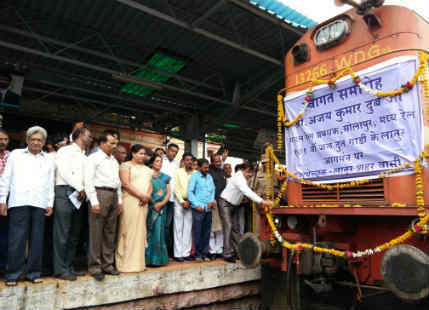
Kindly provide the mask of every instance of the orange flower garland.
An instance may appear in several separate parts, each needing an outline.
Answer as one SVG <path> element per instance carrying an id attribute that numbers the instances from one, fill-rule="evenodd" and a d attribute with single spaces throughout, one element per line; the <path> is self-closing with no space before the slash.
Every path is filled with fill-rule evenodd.
<path id="1" fill-rule="evenodd" d="M 338 183 L 334 185 L 314 183 L 314 182 L 299 177 L 294 174 L 281 165 L 277 157 L 275 156 L 274 151 L 271 146 L 266 148 L 266 154 L 270 155 L 272 159 L 286 175 L 300 182 L 300 183 L 317 187 L 329 190 L 340 189 L 348 188 L 358 186 L 369 183 L 370 179 L 357 180 L 345 183 Z M 384 173 L 379 174 L 376 178 L 384 178 L 401 171 L 410 167 L 411 167 L 410 163 L 405 163 L 399 167 L 394 168 Z M 419 156 L 428 157 L 425 151 Z"/>

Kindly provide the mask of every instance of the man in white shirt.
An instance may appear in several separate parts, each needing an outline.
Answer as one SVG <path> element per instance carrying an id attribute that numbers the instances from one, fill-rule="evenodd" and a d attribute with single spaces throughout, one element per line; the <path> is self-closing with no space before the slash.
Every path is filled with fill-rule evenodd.
<path id="1" fill-rule="evenodd" d="M 223 225 L 224 239 L 224 253 L 223 255 L 225 260 L 231 262 L 235 262 L 237 253 L 238 245 L 240 237 L 239 210 L 239 207 L 244 195 L 256 203 L 265 206 L 273 205 L 271 201 L 264 200 L 249 188 L 248 181 L 253 176 L 253 170 L 251 165 L 247 163 L 241 164 L 241 169 L 234 176 L 230 178 L 220 196 L 220 202 L 219 209 L 221 220 Z"/>
<path id="2" fill-rule="evenodd" d="M 99 136 L 99 150 L 88 157 L 85 178 L 85 191 L 90 201 L 91 207 L 89 207 L 89 228 L 90 238 L 89 247 L 88 270 L 91 275 L 98 281 L 102 281 L 105 273 L 118 276 L 119 272 L 114 267 L 114 257 L 117 217 L 123 211 L 122 200 L 121 185 L 119 177 L 119 164 L 112 154 L 113 149 L 117 146 L 118 140 L 113 134 L 104 132 Z"/>
<path id="3" fill-rule="evenodd" d="M 112 154 L 118 162 L 119 164 L 120 165 L 127 160 L 127 156 L 128 154 L 126 148 L 122 145 L 118 144 L 118 146 L 113 150 Z"/>
<path id="4" fill-rule="evenodd" d="M 3 173 L 0 179 L 0 213 L 4 216 L 9 215 L 8 260 L 8 271 L 6 277 L 6 286 L 16 286 L 20 276 L 26 269 L 26 278 L 34 283 L 41 283 L 41 274 L 45 217 L 52 214 L 54 198 L 54 165 L 42 150 L 47 138 L 47 131 L 38 125 L 28 129 L 26 133 L 27 148 L 14 150 L 10 155 Z M 27 262 L 27 268 L 25 268 L 25 259 L 26 243 L 29 235 L 30 251 Z M 28 233 L 31 225 L 31 234 Z M 9 198 L 6 206 L 8 194 Z"/>
<path id="5" fill-rule="evenodd" d="M 74 133 L 77 129 L 86 127 L 86 124 L 83 122 L 82 121 L 74 123 L 72 131 L 70 135 L 69 136 L 69 142 L 72 143 L 73 141 L 73 135 Z"/>
<path id="6" fill-rule="evenodd" d="M 75 255 L 84 218 L 80 206 L 76 207 L 69 198 L 74 192 L 78 192 L 77 199 L 83 203 L 86 197 L 84 186 L 84 182 L 85 164 L 87 160 L 85 153 L 86 148 L 90 145 L 92 138 L 89 129 L 82 127 L 74 131 L 72 137 L 73 143 L 58 150 L 56 157 L 56 176 L 55 199 L 54 227 L 53 230 L 53 257 L 54 275 L 58 278 L 71 281 L 77 280 L 72 263 Z"/>
<path id="7" fill-rule="evenodd" d="M 169 257 L 174 257 L 173 248 L 173 230 L 172 226 L 174 214 L 174 182 L 176 174 L 176 171 L 179 167 L 179 162 L 175 158 L 179 150 L 178 145 L 172 143 L 168 145 L 165 158 L 164 156 L 161 171 L 171 177 L 170 186 L 171 195 L 168 203 L 164 207 L 166 214 L 166 222 L 165 229 L 166 243 Z"/>

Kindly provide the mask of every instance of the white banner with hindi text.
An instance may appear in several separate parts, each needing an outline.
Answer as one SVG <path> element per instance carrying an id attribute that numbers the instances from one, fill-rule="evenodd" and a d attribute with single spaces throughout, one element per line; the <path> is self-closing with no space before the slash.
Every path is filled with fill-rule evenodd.
<path id="1" fill-rule="evenodd" d="M 393 97 L 380 98 L 363 91 L 349 75 L 337 81 L 335 89 L 325 85 L 313 89 L 314 98 L 309 104 L 302 118 L 294 125 L 285 130 L 286 162 L 289 170 L 301 177 L 314 180 L 343 179 L 356 179 L 381 173 L 416 159 L 423 149 L 423 130 L 420 100 L 420 95 L 417 84 L 409 92 Z M 402 84 L 410 80 L 416 71 L 418 63 L 416 59 L 408 57 L 400 57 L 358 74 L 361 80 L 366 86 L 379 91 L 389 91 L 400 88 Z M 301 110 L 305 101 L 306 93 L 295 96 L 286 97 L 284 103 L 287 120 L 294 119 Z"/>

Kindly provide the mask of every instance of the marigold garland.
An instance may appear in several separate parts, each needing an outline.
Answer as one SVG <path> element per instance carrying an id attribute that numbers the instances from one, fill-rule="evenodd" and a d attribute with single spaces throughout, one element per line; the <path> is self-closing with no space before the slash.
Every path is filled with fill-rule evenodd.
<path id="1" fill-rule="evenodd" d="M 423 66 L 423 70 L 419 80 L 423 85 L 424 103 L 426 115 L 426 122 L 429 123 L 429 95 L 428 68 L 427 62 L 428 60 L 428 55 L 424 54 L 425 57 L 420 57 L 420 65 Z"/>
<path id="2" fill-rule="evenodd" d="M 416 194 L 417 210 L 419 218 L 422 219 L 426 217 L 427 213 L 424 206 L 424 189 L 423 184 L 422 171 L 421 162 L 422 156 L 421 156 L 415 161 L 414 166 L 414 170 L 416 174 Z M 427 234 L 429 233 L 425 226 L 422 225 L 418 223 L 411 227 L 411 231 L 416 233 Z"/>
<path id="3" fill-rule="evenodd" d="M 280 169 L 288 176 L 300 182 L 300 183 L 317 187 L 329 190 L 340 189 L 348 188 L 363 185 L 368 183 L 372 180 L 368 179 L 357 180 L 345 183 L 338 183 L 334 185 L 316 183 L 297 176 L 291 172 L 287 170 L 284 166 L 281 165 L 277 157 L 275 156 L 274 151 L 270 145 L 266 149 L 266 158 L 270 158 L 277 164 L 279 169 Z M 381 173 L 376 177 L 382 179 L 396 173 L 411 167 L 410 163 L 405 163 L 400 166 L 383 173 Z M 424 150 L 420 155 L 421 158 L 428 158 L 428 154 Z"/>
<path id="4" fill-rule="evenodd" d="M 283 239 L 275 226 L 273 221 L 272 214 L 267 212 L 266 217 L 271 228 L 273 233 L 277 240 L 282 246 L 291 250 L 302 250 L 306 248 L 311 249 L 315 252 L 327 253 L 336 256 L 340 257 L 353 258 L 372 255 L 383 251 L 388 249 L 398 244 L 402 243 L 408 239 L 416 232 L 418 233 L 422 231 L 427 223 L 429 222 L 429 214 L 421 219 L 420 219 L 418 223 L 414 225 L 414 227 L 403 234 L 392 240 L 376 247 L 373 249 L 365 249 L 367 250 L 353 252 L 349 251 L 344 251 L 333 249 L 328 249 L 314 246 L 313 244 L 303 243 L 297 243 L 293 244 Z"/>
<path id="5" fill-rule="evenodd" d="M 265 158 L 267 161 L 266 165 L 265 166 L 265 177 L 267 181 L 266 183 L 265 181 L 265 199 L 270 200 L 272 199 L 272 186 L 270 186 L 272 181 L 271 171 L 273 170 L 271 168 L 272 162 L 273 161 L 269 160 L 270 156 L 270 153 L 268 148 L 267 147 L 265 154 Z"/>
<path id="6" fill-rule="evenodd" d="M 312 100 L 311 93 L 308 93 L 307 97 L 305 98 L 306 102 L 304 105 L 303 109 L 298 114 L 295 119 L 291 120 L 293 121 L 288 121 L 286 118 L 284 111 L 283 104 L 283 96 L 279 94 L 277 98 L 278 102 L 278 122 L 286 127 L 289 127 L 295 124 L 303 115 L 309 102 Z"/>
<path id="7" fill-rule="evenodd" d="M 363 206 L 358 204 L 347 204 L 347 203 L 342 205 L 336 204 L 325 204 L 305 205 L 299 207 L 293 205 L 279 206 L 279 208 L 352 208 L 363 208 Z M 401 203 L 392 203 L 390 207 L 397 208 L 402 208 L 407 207 L 407 204 Z M 379 205 L 381 206 L 377 206 L 377 208 L 382 208 L 387 207 L 384 205 Z"/>

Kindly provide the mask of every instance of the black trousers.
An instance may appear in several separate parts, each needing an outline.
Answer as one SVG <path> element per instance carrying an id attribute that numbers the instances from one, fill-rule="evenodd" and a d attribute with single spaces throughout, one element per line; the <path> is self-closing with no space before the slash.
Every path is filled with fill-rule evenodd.
<path id="1" fill-rule="evenodd" d="M 5 272 L 7 263 L 8 243 L 8 217 L 6 216 L 0 216 L 0 274 L 4 272 Z"/>
<path id="2" fill-rule="evenodd" d="M 169 257 L 173 257 L 174 256 L 173 245 L 173 239 L 174 241 L 173 234 L 173 228 L 174 208 L 174 201 L 168 201 L 165 206 L 166 217 L 165 232 L 165 240 Z"/>
<path id="3" fill-rule="evenodd" d="M 195 251 L 194 258 L 200 258 L 204 259 L 208 253 L 211 228 L 212 220 L 212 212 L 199 212 L 195 209 L 192 209 L 192 225 Z"/>
<path id="4" fill-rule="evenodd" d="M 241 236 L 240 231 L 240 227 L 239 218 L 240 220 L 239 208 L 238 206 L 234 206 L 226 201 L 220 198 L 219 208 L 219 212 L 223 228 L 224 240 L 224 252 L 223 257 L 228 258 L 238 254 L 238 246 Z"/>
<path id="5" fill-rule="evenodd" d="M 8 246 L 8 270 L 5 278 L 10 281 L 17 281 L 21 275 L 25 270 L 25 257 L 26 243 L 29 230 L 31 225 L 30 242 L 30 250 L 27 262 L 26 278 L 31 280 L 40 277 L 41 273 L 43 250 L 43 243 L 45 219 L 45 209 L 31 206 L 20 206 L 18 207 L 8 208 L 9 225 Z"/>
<path id="6" fill-rule="evenodd" d="M 45 217 L 44 241 L 43 261 L 42 270 L 42 275 L 45 276 L 49 276 L 53 274 L 53 216 L 49 216 L 51 217 Z"/>
<path id="7" fill-rule="evenodd" d="M 74 269 L 72 264 L 75 257 L 77 248 L 80 238 L 80 234 L 83 222 L 86 214 L 75 208 L 69 199 L 68 196 L 74 192 L 73 188 L 69 187 L 55 186 L 55 207 L 53 233 L 53 259 L 54 275 L 60 275 L 69 273 Z"/>

